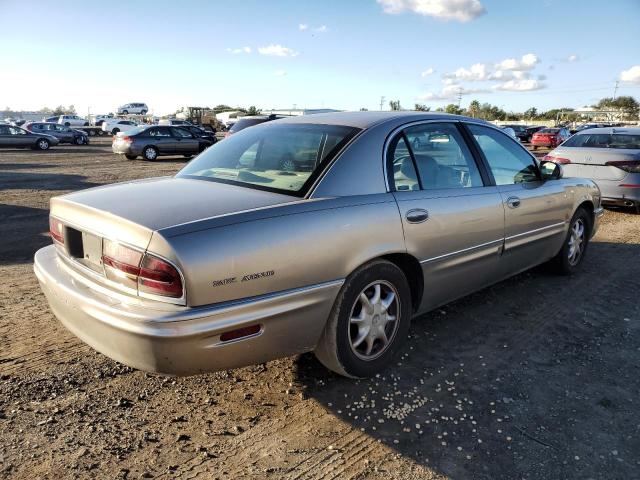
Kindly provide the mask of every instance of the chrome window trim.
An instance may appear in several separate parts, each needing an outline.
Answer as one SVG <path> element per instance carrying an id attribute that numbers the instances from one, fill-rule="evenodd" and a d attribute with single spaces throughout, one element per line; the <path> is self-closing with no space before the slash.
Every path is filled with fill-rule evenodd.
<path id="1" fill-rule="evenodd" d="M 98 232 L 62 219 L 54 215 L 49 215 L 65 225 L 75 229 L 101 238 L 104 250 L 104 240 L 108 240 L 119 244 L 136 251 L 142 254 L 141 261 L 147 253 L 166 262 L 175 268 L 180 276 L 182 284 L 182 296 L 178 298 L 151 294 L 145 292 L 141 292 L 136 288 L 135 290 L 113 281 L 107 278 L 104 264 L 102 264 L 102 275 L 70 257 L 66 247 L 55 243 L 57 252 L 63 254 L 59 256 L 65 260 L 68 266 L 72 268 L 80 267 L 80 271 L 86 273 L 91 277 L 104 284 L 114 289 L 134 296 L 176 305 L 186 306 L 186 295 L 187 297 L 185 278 L 180 268 L 173 262 L 160 255 L 141 248 L 109 236 L 104 235 Z"/>

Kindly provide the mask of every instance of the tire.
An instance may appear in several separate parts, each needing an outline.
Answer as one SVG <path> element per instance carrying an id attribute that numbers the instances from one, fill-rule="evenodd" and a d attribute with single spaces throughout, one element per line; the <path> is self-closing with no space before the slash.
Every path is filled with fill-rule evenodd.
<path id="1" fill-rule="evenodd" d="M 89 127 L 89 122 L 85 122 L 83 126 L 87 127 L 88 125 Z"/>
<path id="2" fill-rule="evenodd" d="M 142 154 L 143 158 L 146 160 L 152 161 L 157 159 L 158 155 L 158 151 L 155 147 L 151 146 L 148 146 L 143 149 Z"/>
<path id="3" fill-rule="evenodd" d="M 579 270 L 585 257 L 590 238 L 592 226 L 591 216 L 584 208 L 579 207 L 572 217 L 567 235 L 559 252 L 549 263 L 556 272 L 562 275 L 569 275 L 573 274 Z"/>
<path id="4" fill-rule="evenodd" d="M 147 114 L 147 111 L 146 110 L 142 110 L 141 112 L 141 116 L 142 114 L 143 116 Z"/>
<path id="5" fill-rule="evenodd" d="M 112 135 L 116 135 L 120 130 L 119 128 L 113 128 L 111 131 Z"/>
<path id="6" fill-rule="evenodd" d="M 128 113 L 128 110 L 123 110 L 122 113 L 124 115 L 128 115 L 129 111 Z"/>
<path id="7" fill-rule="evenodd" d="M 36 143 L 36 149 L 43 151 L 47 151 L 50 147 L 50 143 L 47 139 L 43 138 L 40 138 Z"/>
<path id="8" fill-rule="evenodd" d="M 74 143 L 77 145 L 82 145 L 84 144 L 84 140 L 82 136 L 79 136 L 74 139 Z"/>
<path id="9" fill-rule="evenodd" d="M 532 148 L 534 151 L 537 150 L 538 147 L 536 146 L 532 146 Z"/>
<path id="10" fill-rule="evenodd" d="M 411 294 L 407 280 L 403 272 L 394 264 L 385 260 L 375 260 L 360 267 L 347 278 L 336 299 L 321 338 L 314 352 L 319 361 L 332 371 L 345 376 L 355 378 L 370 377 L 387 367 L 391 362 L 396 352 L 405 340 L 408 333 L 412 311 Z M 395 297 L 385 311 L 384 305 L 390 298 L 390 293 Z M 388 341 L 385 346 L 382 334 L 383 330 Z M 372 313 L 368 313 L 367 304 L 373 307 Z M 369 300 L 364 302 L 363 295 Z M 370 302 L 377 297 L 378 301 Z M 395 316 L 395 320 L 387 318 Z"/>
<path id="11" fill-rule="evenodd" d="M 126 154 L 125 157 L 129 160 L 134 160 L 138 157 L 136 155 L 132 155 Z"/>
<path id="12" fill-rule="evenodd" d="M 69 122 L 65 122 L 65 124 L 64 125 L 68 127 L 70 126 L 70 123 Z"/>

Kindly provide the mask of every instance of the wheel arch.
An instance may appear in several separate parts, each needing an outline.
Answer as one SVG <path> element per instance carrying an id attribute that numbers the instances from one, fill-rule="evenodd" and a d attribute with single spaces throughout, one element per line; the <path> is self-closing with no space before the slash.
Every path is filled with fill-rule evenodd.
<path id="1" fill-rule="evenodd" d="M 417 311 L 421 303 L 424 290 L 424 279 L 420 262 L 413 256 L 405 252 L 398 252 L 386 254 L 375 258 L 369 259 L 366 263 L 380 259 L 386 260 L 394 264 L 404 273 L 410 288 L 413 311 Z"/>

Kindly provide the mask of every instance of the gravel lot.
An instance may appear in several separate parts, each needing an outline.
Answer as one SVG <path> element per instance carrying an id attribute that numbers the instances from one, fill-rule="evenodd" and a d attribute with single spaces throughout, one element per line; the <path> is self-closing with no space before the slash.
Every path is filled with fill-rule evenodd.
<path id="1" fill-rule="evenodd" d="M 309 354 L 252 367 L 189 378 L 162 377 L 133 370 L 96 353 L 65 330 L 51 314 L 31 269 L 34 251 L 51 242 L 46 234 L 49 197 L 75 190 L 129 179 L 173 174 L 186 159 L 166 159 L 155 163 L 129 162 L 110 153 L 109 139 L 92 139 L 91 146 L 54 148 L 49 152 L 0 150 L 0 275 L 0 478 L 218 478 L 527 479 L 628 479 L 640 477 L 640 302 L 640 217 L 630 212 L 608 211 L 581 273 L 571 278 L 556 277 L 539 267 L 414 320 L 405 350 L 380 378 L 354 382 L 329 373 Z"/>

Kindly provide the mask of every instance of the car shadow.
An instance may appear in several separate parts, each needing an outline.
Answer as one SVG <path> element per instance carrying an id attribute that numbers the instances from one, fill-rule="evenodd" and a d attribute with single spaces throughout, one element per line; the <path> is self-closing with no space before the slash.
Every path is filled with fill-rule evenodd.
<path id="1" fill-rule="evenodd" d="M 619 375 L 612 372 L 632 372 L 640 359 L 640 344 L 618 346 L 615 342 L 629 334 L 627 320 L 637 314 L 634 291 L 621 292 L 622 286 L 640 286 L 640 262 L 620 276 L 602 279 L 602 272 L 607 259 L 639 258 L 640 244 L 592 243 L 581 272 L 571 277 L 554 276 L 543 265 L 414 319 L 407 342 L 387 369 L 372 379 L 349 380 L 327 371 L 310 353 L 296 359 L 296 377 L 306 396 L 314 399 L 332 414 L 358 431 L 418 464 L 448 478 L 629 478 L 637 471 L 631 457 L 627 463 L 616 462 L 609 452 L 635 448 L 627 443 L 640 419 L 625 402 L 634 396 L 640 384 L 636 375 Z"/>
<path id="2" fill-rule="evenodd" d="M 39 208 L 13 205 L 0 204 L 0 217 L 6 225 L 10 222 L 15 227 L 4 232 L 0 241 L 0 266 L 24 263 L 31 263 L 36 251 L 52 242 L 48 234 L 48 210 Z"/>
<path id="3" fill-rule="evenodd" d="M 43 189 L 50 190 L 76 190 L 101 185 L 96 183 L 86 182 L 86 177 L 82 175 L 68 174 L 60 174 L 29 172 L 16 172 L 12 171 L 0 174 L 0 190 L 25 189 L 30 189 L 39 190 Z M 41 169 L 41 166 L 36 167 Z"/>
<path id="4" fill-rule="evenodd" d="M 35 169 L 40 169 L 55 168 L 58 166 L 53 164 L 49 165 L 32 163 L 0 163 L 0 170 L 12 170 Z"/>

